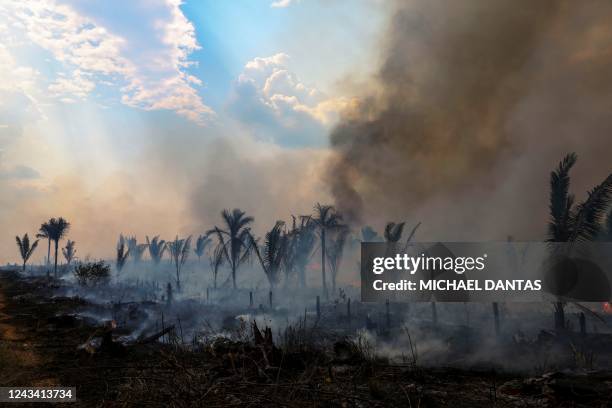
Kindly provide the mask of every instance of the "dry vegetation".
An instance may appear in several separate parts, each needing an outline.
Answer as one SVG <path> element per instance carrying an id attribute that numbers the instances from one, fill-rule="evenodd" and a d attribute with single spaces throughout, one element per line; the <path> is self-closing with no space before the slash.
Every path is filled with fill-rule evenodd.
<path id="1" fill-rule="evenodd" d="M 602 372 L 587 375 L 552 373 L 531 379 L 487 371 L 465 371 L 454 369 L 427 369 L 416 365 L 416 357 L 407 364 L 393 365 L 378 357 L 366 338 L 358 336 L 352 340 L 336 339 L 332 348 L 321 348 L 324 332 L 300 323 L 287 329 L 275 345 L 271 330 L 244 322 L 231 336 L 220 337 L 204 331 L 193 344 L 185 345 L 177 328 L 169 327 L 161 343 L 153 336 L 128 345 L 119 343 L 109 327 L 93 327 L 69 313 L 83 301 L 76 298 L 48 298 L 48 280 L 39 278 L 21 278 L 15 273 L 3 273 L 0 282 L 3 295 L 0 358 L 1 385 L 61 385 L 77 387 L 78 406 L 208 406 L 400 406 L 404 407 L 543 406 L 608 406 L 612 376 Z M 81 347 L 97 336 L 103 343 L 90 347 Z"/>

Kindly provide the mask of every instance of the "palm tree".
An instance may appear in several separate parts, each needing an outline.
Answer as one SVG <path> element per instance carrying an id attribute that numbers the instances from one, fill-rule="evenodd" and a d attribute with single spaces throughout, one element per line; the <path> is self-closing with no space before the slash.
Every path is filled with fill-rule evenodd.
<path id="1" fill-rule="evenodd" d="M 206 234 L 204 235 L 199 235 L 196 241 L 196 245 L 194 249 L 194 251 L 198 257 L 198 262 L 200 262 L 201 258 L 201 257 L 204 253 L 208 245 L 212 243 L 212 239 L 210 238 L 210 234 Z"/>
<path id="2" fill-rule="evenodd" d="M 159 235 L 154 237 L 151 241 L 147 235 L 146 238 L 146 244 L 149 250 L 149 253 L 151 258 L 155 264 L 159 264 L 167 247 L 165 240 L 160 240 Z"/>
<path id="3" fill-rule="evenodd" d="M 565 248 L 570 252 L 574 242 L 592 241 L 600 234 L 602 219 L 612 199 L 612 173 L 604 181 L 589 192 L 586 200 L 574 206 L 574 196 L 569 193 L 570 179 L 569 172 L 576 162 L 578 156 L 574 153 L 570 153 L 564 157 L 555 170 L 551 172 L 550 185 L 550 201 L 549 205 L 550 217 L 548 228 L 548 242 L 568 242 L 569 246 Z M 560 300 L 555 303 L 555 327 L 560 330 L 565 328 L 564 302 Z"/>
<path id="4" fill-rule="evenodd" d="M 223 256 L 224 252 L 222 247 L 219 244 L 212 252 L 209 256 L 209 262 L 211 269 L 213 273 L 213 287 L 216 291 L 217 287 L 217 279 L 219 268 L 223 261 Z"/>
<path id="5" fill-rule="evenodd" d="M 266 233 L 263 248 L 263 256 L 256 241 L 251 236 L 252 242 L 252 246 L 257 256 L 268 279 L 271 289 L 274 289 L 280 279 L 280 272 L 286 252 L 288 239 L 286 234 L 283 229 L 285 225 L 283 221 L 277 221 L 275 225 L 270 231 Z"/>
<path id="6" fill-rule="evenodd" d="M 327 249 L 327 260 L 329 262 L 332 280 L 332 293 L 335 293 L 336 289 L 336 280 L 343 254 L 346 242 L 350 231 L 347 226 L 339 226 L 331 237 L 330 243 Z"/>
<path id="7" fill-rule="evenodd" d="M 290 279 L 290 275 L 296 270 L 298 254 L 297 250 L 299 229 L 297 227 L 296 221 L 296 217 L 292 216 L 293 221 L 291 230 L 285 233 L 285 238 L 286 242 L 284 254 L 282 258 L 282 268 L 285 274 L 284 286 L 287 287 L 289 283 Z"/>
<path id="8" fill-rule="evenodd" d="M 21 257 L 23 261 L 23 271 L 25 271 L 27 262 L 36 248 L 38 244 L 38 240 L 34 241 L 30 246 L 30 241 L 27 233 L 21 238 L 16 235 L 16 242 L 20 252 Z"/>
<path id="9" fill-rule="evenodd" d="M 121 272 L 126 262 L 129 255 L 129 249 L 126 238 L 122 235 L 120 235 L 117 246 L 116 257 L 116 267 L 118 272 Z"/>
<path id="10" fill-rule="evenodd" d="M 55 249 L 54 260 L 54 277 L 57 278 L 58 251 L 59 246 L 59 242 L 67 233 L 69 229 L 70 225 L 64 218 L 61 217 L 57 218 L 51 218 L 48 222 L 48 231 L 47 233 L 50 239 L 54 242 Z"/>
<path id="11" fill-rule="evenodd" d="M 292 242 L 291 247 L 294 259 L 292 261 L 296 268 L 300 285 L 304 288 L 306 287 L 306 268 L 313 254 L 316 243 L 315 225 L 311 216 L 300 216 L 300 225 L 296 227 L 296 219 L 294 218 L 292 231 L 290 233 L 290 238 Z"/>
<path id="12" fill-rule="evenodd" d="M 397 243 L 401 238 L 405 224 L 405 222 L 397 223 L 392 222 L 386 223 L 384 234 L 385 240 L 390 243 Z"/>
<path id="13" fill-rule="evenodd" d="M 133 236 L 126 239 L 127 244 L 129 253 L 131 258 L 137 263 L 141 261 L 144 253 L 147 248 L 147 244 L 138 244 L 136 236 Z"/>
<path id="14" fill-rule="evenodd" d="M 361 230 L 361 241 L 364 242 L 379 242 L 382 240 L 381 239 L 376 231 L 370 226 L 365 225 L 367 226 L 362 227 Z"/>
<path id="15" fill-rule="evenodd" d="M 315 214 L 313 221 L 316 226 L 321 242 L 321 258 L 323 294 L 328 298 L 329 295 L 327 290 L 326 275 L 326 235 L 328 231 L 338 228 L 343 217 L 337 212 L 333 206 L 329 205 L 322 205 L 318 203 L 314 206 Z"/>
<path id="16" fill-rule="evenodd" d="M 612 209 L 611 209 L 608 214 L 603 230 L 602 237 L 604 241 L 608 241 L 608 242 L 612 241 Z"/>
<path id="17" fill-rule="evenodd" d="M 244 211 L 235 208 L 231 213 L 228 209 L 222 211 L 221 215 L 225 224 L 225 229 L 216 226 L 208 232 L 216 234 L 218 241 L 218 247 L 221 256 L 217 259 L 217 266 L 220 266 L 222 262 L 228 262 L 231 269 L 233 288 L 237 289 L 236 280 L 236 275 L 240 265 L 248 259 L 252 249 L 252 242 L 249 225 L 254 221 L 253 217 L 246 216 Z"/>
<path id="18" fill-rule="evenodd" d="M 50 258 L 51 240 L 49 237 L 49 227 L 48 223 L 42 223 L 39 229 L 39 233 L 35 236 L 38 238 L 43 239 L 47 239 L 48 243 L 48 249 L 46 263 L 48 266 L 50 263 Z M 47 270 L 47 275 L 49 274 L 49 270 Z"/>
<path id="19" fill-rule="evenodd" d="M 65 247 L 61 250 L 66 260 L 69 266 L 71 262 L 74 258 L 76 252 L 75 245 L 75 241 L 68 240 Z"/>
<path id="20" fill-rule="evenodd" d="M 176 274 L 176 282 L 177 290 L 180 291 L 181 290 L 180 283 L 180 274 L 182 267 L 185 263 L 187 259 L 190 250 L 191 240 L 192 237 L 190 236 L 185 239 L 180 239 L 176 236 L 175 240 L 167 243 L 168 247 L 175 266 Z"/>

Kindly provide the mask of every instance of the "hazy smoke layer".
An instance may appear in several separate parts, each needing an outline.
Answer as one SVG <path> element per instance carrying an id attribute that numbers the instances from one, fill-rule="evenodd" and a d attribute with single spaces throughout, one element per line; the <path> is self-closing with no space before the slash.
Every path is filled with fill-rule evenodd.
<path id="1" fill-rule="evenodd" d="M 457 2 L 438 0 L 397 1 L 384 42 L 383 57 L 371 94 L 364 97 L 361 106 L 336 127 L 331 135 L 331 142 L 337 154 L 331 165 L 331 185 L 338 207 L 353 220 L 373 223 L 395 219 L 420 218 L 434 237 L 447 238 L 499 239 L 510 233 L 535 238 L 544 231 L 548 173 L 565 152 L 577 151 L 580 158 L 575 186 L 582 189 L 599 182 L 610 170 L 612 116 L 606 113 L 611 105 L 612 31 L 606 23 L 612 16 L 612 3 L 603 1 L 592 2 L 475 0 Z"/>

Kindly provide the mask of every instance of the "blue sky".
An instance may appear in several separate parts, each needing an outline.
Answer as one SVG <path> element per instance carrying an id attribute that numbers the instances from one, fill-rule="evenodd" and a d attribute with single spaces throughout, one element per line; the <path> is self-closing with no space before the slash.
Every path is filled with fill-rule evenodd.
<path id="1" fill-rule="evenodd" d="M 241 205 L 267 225 L 296 211 L 309 211 L 313 201 L 329 198 L 321 179 L 329 153 L 327 136 L 338 116 L 354 107 L 360 90 L 358 84 L 376 70 L 377 46 L 387 13 L 380 0 L 344 1 L 302 0 L 185 0 L 6 0 L 0 3 L 0 174 L 0 223 L 16 234 L 31 231 L 46 218 L 60 214 L 75 220 L 72 237 L 80 241 L 81 250 L 95 254 L 98 239 L 87 235 L 91 224 L 111 243 L 120 232 L 139 234 L 192 232 L 195 227 L 208 228 L 223 207 Z M 15 245 L 5 236 L 0 241 L 0 258 Z M 150 226 L 151 219 L 164 219 L 155 229 Z"/>

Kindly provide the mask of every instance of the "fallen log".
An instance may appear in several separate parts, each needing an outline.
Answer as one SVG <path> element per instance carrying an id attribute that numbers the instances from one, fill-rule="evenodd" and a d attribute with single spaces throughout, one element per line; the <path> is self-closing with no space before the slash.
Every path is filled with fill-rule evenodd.
<path id="1" fill-rule="evenodd" d="M 175 325 L 172 325 L 156 333 L 138 341 L 137 344 L 146 344 L 154 342 L 163 336 L 169 333 L 175 329 Z"/>

